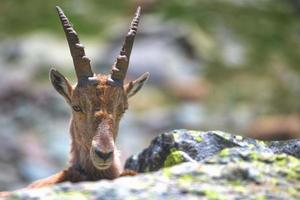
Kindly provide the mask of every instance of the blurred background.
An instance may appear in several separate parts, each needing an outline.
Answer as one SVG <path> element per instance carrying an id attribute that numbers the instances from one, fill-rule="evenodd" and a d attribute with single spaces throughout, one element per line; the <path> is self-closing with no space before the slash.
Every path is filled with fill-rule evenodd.
<path id="1" fill-rule="evenodd" d="M 74 83 L 76 79 L 67 43 L 54 7 L 58 5 L 62 7 L 77 31 L 96 72 L 108 72 L 118 53 L 137 5 L 142 5 L 143 13 L 137 37 L 133 49 L 128 76 L 128 80 L 134 79 L 147 70 L 151 73 L 151 78 L 143 90 L 130 100 L 130 106 L 121 123 L 118 141 L 118 145 L 121 150 L 123 163 L 128 156 L 141 150 L 158 134 L 173 129 L 220 130 L 267 140 L 296 138 L 300 136 L 300 0 L 164 0 L 71 0 L 62 1 L 44 0 L 0 0 L 0 7 L 0 190 L 19 188 L 34 180 L 54 173 L 62 169 L 67 163 L 69 148 L 69 125 L 70 111 L 63 98 L 54 91 L 48 78 L 49 69 L 54 66 Z"/>

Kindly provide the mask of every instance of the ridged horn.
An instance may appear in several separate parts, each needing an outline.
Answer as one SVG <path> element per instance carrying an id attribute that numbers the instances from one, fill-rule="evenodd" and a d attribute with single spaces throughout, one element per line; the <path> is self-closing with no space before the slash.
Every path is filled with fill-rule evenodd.
<path id="1" fill-rule="evenodd" d="M 139 22 L 141 13 L 141 7 L 139 6 L 136 11 L 135 15 L 132 21 L 128 32 L 125 38 L 125 40 L 119 55 L 118 56 L 116 62 L 113 64 L 111 72 L 111 76 L 109 80 L 109 81 L 119 85 L 123 85 L 126 75 L 129 63 L 131 52 L 133 45 Z"/>
<path id="2" fill-rule="evenodd" d="M 71 56 L 72 56 L 75 69 L 77 77 L 78 80 L 89 77 L 93 76 L 93 74 L 90 63 L 90 59 L 86 56 L 84 49 L 84 47 L 80 42 L 78 36 L 76 32 L 73 28 L 71 24 L 61 8 L 58 6 L 56 6 L 57 11 L 61 22 L 69 45 Z"/>

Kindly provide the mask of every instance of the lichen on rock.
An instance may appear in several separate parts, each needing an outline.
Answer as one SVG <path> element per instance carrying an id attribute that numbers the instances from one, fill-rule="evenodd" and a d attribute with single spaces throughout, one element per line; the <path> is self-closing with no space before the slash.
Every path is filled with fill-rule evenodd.
<path id="1" fill-rule="evenodd" d="M 167 157 L 164 162 L 164 167 L 169 167 L 173 166 L 177 164 L 179 164 L 185 161 L 185 152 L 180 151 L 176 150 L 171 150 L 170 154 Z"/>
<path id="2" fill-rule="evenodd" d="M 96 182 L 84 182 L 75 184 L 65 183 L 50 187 L 32 190 L 24 190 L 13 194 L 9 199 L 104 199 L 197 199 L 220 200 L 230 199 L 257 200 L 268 199 L 281 200 L 300 199 L 300 177 L 299 140 L 293 140 L 282 142 L 275 142 L 265 143 L 252 139 L 214 131 L 206 132 L 200 132 L 184 130 L 178 130 L 163 134 L 153 140 L 149 147 L 139 154 L 132 157 L 126 163 L 127 168 L 145 172 L 133 177 L 124 177 L 111 181 L 104 180 Z"/>

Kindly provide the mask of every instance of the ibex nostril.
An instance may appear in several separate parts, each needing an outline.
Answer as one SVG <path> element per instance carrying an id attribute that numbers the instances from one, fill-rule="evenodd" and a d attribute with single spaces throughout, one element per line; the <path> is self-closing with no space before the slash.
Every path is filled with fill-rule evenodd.
<path id="1" fill-rule="evenodd" d="M 95 152 L 97 156 L 101 159 L 105 161 L 110 158 L 113 154 L 113 152 L 112 151 L 107 153 L 104 153 L 97 149 L 95 149 Z"/>

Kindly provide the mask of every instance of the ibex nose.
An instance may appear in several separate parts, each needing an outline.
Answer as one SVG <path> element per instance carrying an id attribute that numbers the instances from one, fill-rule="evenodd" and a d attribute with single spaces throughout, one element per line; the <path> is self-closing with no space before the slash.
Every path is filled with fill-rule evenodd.
<path id="1" fill-rule="evenodd" d="M 101 159 L 105 161 L 111 157 L 112 157 L 113 153 L 113 151 L 111 151 L 106 153 L 99 151 L 101 150 L 95 149 L 95 152 L 97 156 Z"/>

